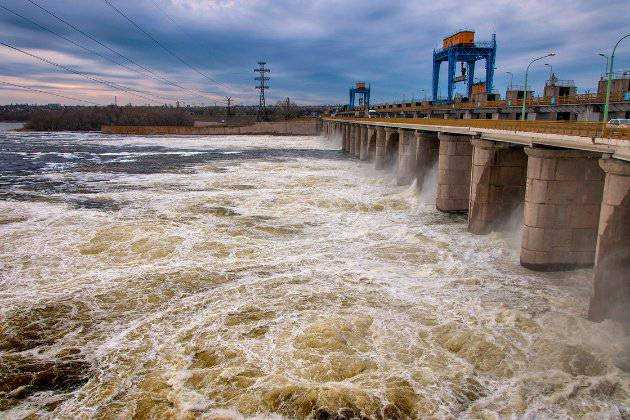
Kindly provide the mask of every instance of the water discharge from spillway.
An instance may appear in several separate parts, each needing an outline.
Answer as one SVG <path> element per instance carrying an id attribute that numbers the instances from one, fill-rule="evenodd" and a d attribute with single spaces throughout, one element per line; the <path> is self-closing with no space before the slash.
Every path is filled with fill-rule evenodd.
<path id="1" fill-rule="evenodd" d="M 528 415 L 543 417 L 628 416 L 630 389 L 627 360 L 618 359 L 629 339 L 620 325 L 607 321 L 596 325 L 585 319 L 591 288 L 591 270 L 541 274 L 519 267 L 517 252 L 503 235 L 472 236 L 466 232 L 466 216 L 443 214 L 414 186 L 401 187 L 366 163 L 344 158 L 333 143 L 314 137 L 121 137 L 86 134 L 1 133 L 0 141 L 3 157 L 0 178 L 0 405 L 8 418 L 47 413 L 57 417 L 160 417 L 216 415 L 301 418 L 311 415 L 341 414 L 393 418 L 414 418 L 426 416 L 497 417 Z"/>

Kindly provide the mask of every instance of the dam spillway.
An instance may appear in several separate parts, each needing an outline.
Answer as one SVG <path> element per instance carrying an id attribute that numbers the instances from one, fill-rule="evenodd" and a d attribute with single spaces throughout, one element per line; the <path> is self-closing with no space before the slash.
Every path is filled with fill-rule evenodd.
<path id="1" fill-rule="evenodd" d="M 411 121 L 383 118 L 337 118 L 323 119 L 323 131 L 327 136 L 341 139 L 343 151 L 351 156 L 365 156 L 371 140 L 377 144 L 373 167 L 378 170 L 389 168 L 396 174 L 398 184 L 405 184 L 431 170 L 437 171 L 437 194 L 434 207 L 439 211 L 467 213 L 469 233 L 480 234 L 501 230 L 506 221 L 516 219 L 523 230 L 520 258 L 521 266 L 540 271 L 555 271 L 595 265 L 594 293 L 590 303 L 589 315 L 592 320 L 599 321 L 609 318 L 630 326 L 630 238 L 627 221 L 630 214 L 630 148 L 627 129 L 584 124 L 576 131 L 572 125 L 523 122 L 448 121 L 436 119 L 418 119 Z M 428 167 L 435 158 L 433 135 L 438 137 L 437 168 Z M 611 137 L 596 137 L 597 133 L 607 135 Z"/>

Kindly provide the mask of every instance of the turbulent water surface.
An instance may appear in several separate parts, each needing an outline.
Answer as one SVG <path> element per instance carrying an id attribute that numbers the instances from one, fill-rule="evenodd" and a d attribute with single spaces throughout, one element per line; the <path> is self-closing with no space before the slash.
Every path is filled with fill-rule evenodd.
<path id="1" fill-rule="evenodd" d="M 396 187 L 390 174 L 373 172 L 370 165 L 342 157 L 337 144 L 313 137 L 120 137 L 97 134 L 1 132 L 0 143 L 0 408 L 9 419 L 33 415 L 68 417 L 301 417 L 354 416 L 413 418 L 426 416 L 499 417 L 519 415 L 621 418 L 629 416 L 630 387 L 629 362 L 620 355 L 628 344 L 627 331 L 610 321 L 594 325 L 584 318 L 592 285 L 590 270 L 541 274 L 519 267 L 516 242 L 504 235 L 474 236 L 467 233 L 465 216 L 443 214 L 434 210 L 430 181 L 419 194 L 415 187 Z"/>

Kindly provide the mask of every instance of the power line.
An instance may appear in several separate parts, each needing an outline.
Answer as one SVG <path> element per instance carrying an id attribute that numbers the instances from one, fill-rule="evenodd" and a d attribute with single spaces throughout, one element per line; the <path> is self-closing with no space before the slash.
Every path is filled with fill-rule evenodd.
<path id="1" fill-rule="evenodd" d="M 103 0 L 106 4 L 124 18 L 137 29 L 145 35 L 157 45 L 170 55 L 203 77 L 212 82 L 229 90 L 229 87 L 207 75 L 199 70 L 195 67 L 190 64 L 178 55 L 164 45 L 152 35 L 144 29 L 122 11 L 112 4 L 110 0 Z"/>
<path id="2" fill-rule="evenodd" d="M 91 76 L 89 74 L 76 70 L 39 56 L 28 52 L 4 42 L 0 41 L 0 45 L 1 45 L 24 54 L 55 67 L 60 68 L 68 72 L 76 74 L 100 84 L 105 85 L 114 89 L 124 91 L 136 96 L 149 100 L 156 98 L 164 99 L 172 102 L 176 100 L 159 95 L 154 95 L 148 92 L 132 88 L 103 79 Z M 154 97 L 152 98 L 133 92 L 139 92 Z"/>
<path id="3" fill-rule="evenodd" d="M 140 64 L 134 60 L 105 44 L 89 33 L 84 31 L 83 30 L 32 0 L 25 0 L 30 3 L 55 19 L 63 23 L 77 32 L 96 43 L 117 56 L 120 57 L 153 76 L 147 76 L 149 77 L 161 81 L 170 85 L 189 92 L 197 92 L 212 98 L 219 94 L 216 92 L 206 92 L 195 89 L 189 89 L 183 86 L 178 82 L 170 80 L 158 74 L 153 70 Z M 119 63 L 117 63 L 127 68 L 129 68 Z M 135 70 L 139 74 L 143 74 L 136 70 Z"/>
<path id="4" fill-rule="evenodd" d="M 204 46 L 199 42 L 199 38 L 194 36 L 179 24 L 177 20 L 171 15 L 161 8 L 157 1 L 153 0 L 152 2 L 156 9 L 164 15 L 168 20 L 172 22 L 179 31 L 181 33 L 187 37 L 193 42 L 199 44 L 197 45 Z M 247 72 L 230 72 L 230 75 L 245 75 L 249 76 L 250 74 Z M 226 60 L 220 60 L 225 63 L 226 63 Z M 215 51 L 218 47 L 214 47 Z M 216 59 L 216 55 L 214 58 Z"/>
<path id="5" fill-rule="evenodd" d="M 99 104 L 89 101 L 73 97 L 67 96 L 52 92 L 34 88 L 17 84 L 10 83 L 8 82 L 0 81 L 0 84 L 19 88 L 35 92 L 42 93 L 62 98 L 87 103 L 93 105 L 98 106 Z"/>
<path id="6" fill-rule="evenodd" d="M 103 84 L 114 89 L 124 91 L 136 96 L 149 100 L 153 99 L 133 92 L 138 92 L 158 98 L 170 101 L 174 101 L 173 99 L 159 95 L 155 95 L 145 91 L 136 89 L 115 83 L 104 79 L 91 76 L 87 73 L 76 70 L 39 56 L 35 54 L 30 53 L 19 48 L 0 41 L 0 45 L 22 53 L 43 62 L 58 68 L 60 68 L 68 72 L 76 74 L 93 81 L 97 83 Z"/>
<path id="7" fill-rule="evenodd" d="M 34 20 L 4 6 L 0 5 L 0 7 L 6 11 L 15 15 L 37 27 L 54 35 L 86 51 L 99 57 L 122 67 L 130 71 L 137 73 L 144 77 L 146 76 L 139 71 L 115 60 L 103 55 L 96 51 L 84 46 L 73 40 L 66 37 L 39 23 Z M 149 75 L 148 77 L 161 82 L 165 81 L 160 78 Z M 181 88 L 187 91 L 189 90 L 175 84 L 171 85 Z"/>
<path id="8" fill-rule="evenodd" d="M 138 70 L 130 68 L 124 64 L 120 63 L 101 54 L 96 51 L 90 49 L 54 31 L 19 13 L 4 6 L 0 5 L 0 8 L 4 9 L 4 10 L 13 14 L 43 30 L 48 32 L 86 51 L 96 55 L 102 58 L 129 70 L 136 72 L 141 75 Z"/>

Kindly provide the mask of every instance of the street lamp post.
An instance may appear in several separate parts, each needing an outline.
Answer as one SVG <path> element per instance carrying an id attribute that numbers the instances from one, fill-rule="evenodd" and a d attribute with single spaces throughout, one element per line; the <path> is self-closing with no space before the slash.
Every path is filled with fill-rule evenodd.
<path id="1" fill-rule="evenodd" d="M 606 92 L 606 98 L 604 107 L 603 124 L 603 128 L 605 128 L 607 120 L 608 120 L 609 104 L 613 71 L 614 57 L 616 49 L 623 39 L 630 37 L 630 33 L 623 36 L 618 40 L 613 49 L 610 57 L 608 60 L 608 74 Z M 603 129 L 602 134 L 603 136 Z"/>
<path id="2" fill-rule="evenodd" d="M 550 76 L 549 80 L 551 81 L 553 76 L 553 66 L 549 63 L 545 63 L 544 65 L 549 67 L 550 69 Z"/>
<path id="3" fill-rule="evenodd" d="M 535 62 L 543 59 L 548 57 L 555 56 L 555 53 L 550 53 L 543 56 L 532 59 L 528 65 L 526 69 L 524 81 L 524 90 L 521 116 L 521 120 L 525 121 L 526 102 L 528 85 L 527 86 L 528 80 L 528 72 L 531 65 Z"/>
<path id="4" fill-rule="evenodd" d="M 606 77 L 607 75 L 608 68 L 609 62 L 609 56 L 605 54 L 601 53 L 599 53 L 597 54 L 605 59 L 605 63 L 604 67 L 603 76 Z"/>

